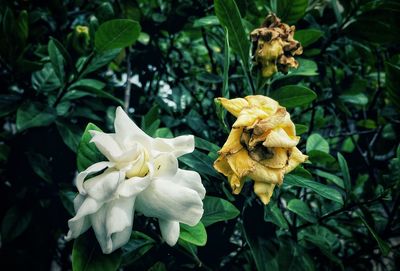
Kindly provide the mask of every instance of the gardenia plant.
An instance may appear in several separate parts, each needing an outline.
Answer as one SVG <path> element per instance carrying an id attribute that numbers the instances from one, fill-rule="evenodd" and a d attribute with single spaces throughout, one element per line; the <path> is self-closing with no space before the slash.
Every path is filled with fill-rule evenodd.
<path id="1" fill-rule="evenodd" d="M 181 223 L 193 226 L 199 222 L 203 212 L 203 199 L 205 195 L 205 189 L 197 172 L 178 168 L 177 157 L 194 151 L 194 136 L 188 135 L 169 139 L 159 138 L 153 138 L 144 133 L 127 115 L 122 108 L 118 106 L 114 123 L 115 133 L 105 133 L 91 130 L 92 140 L 100 152 L 106 157 L 107 161 L 98 162 L 79 173 L 76 179 L 76 185 L 79 192 L 74 201 L 76 215 L 68 221 L 69 229 L 66 239 L 70 240 L 77 237 L 92 227 L 103 253 L 111 253 L 128 242 L 131 235 L 135 209 L 146 216 L 158 218 L 160 228 L 162 236 L 170 246 L 175 245 L 179 237 Z"/>

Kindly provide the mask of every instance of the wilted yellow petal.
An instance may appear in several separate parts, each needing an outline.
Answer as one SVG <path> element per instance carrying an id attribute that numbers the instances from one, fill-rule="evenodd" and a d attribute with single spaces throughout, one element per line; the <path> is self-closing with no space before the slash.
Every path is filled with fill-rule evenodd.
<path id="1" fill-rule="evenodd" d="M 230 133 L 227 140 L 224 145 L 219 152 L 220 153 L 226 154 L 228 153 L 232 154 L 237 152 L 241 149 L 243 148 L 240 141 L 243 130 L 243 128 L 233 128 Z"/>
<path id="2" fill-rule="evenodd" d="M 283 180 L 284 175 L 284 171 L 283 169 L 279 169 L 271 168 L 264 166 L 261 164 L 257 162 L 255 166 L 254 170 L 249 173 L 248 176 L 256 182 L 263 182 L 268 183 L 281 184 Z"/>
<path id="3" fill-rule="evenodd" d="M 288 136 L 284 129 L 280 128 L 279 128 L 272 130 L 267 136 L 263 144 L 266 147 L 281 147 L 288 148 L 295 147 L 298 143 L 300 138 L 295 136 Z"/>
<path id="4" fill-rule="evenodd" d="M 257 121 L 265 118 L 268 117 L 268 114 L 262 110 L 258 108 L 254 107 L 246 108 L 244 108 L 239 115 L 237 119 L 233 125 L 234 128 L 241 127 L 250 127 L 254 126 L 257 122 Z"/>
<path id="5" fill-rule="evenodd" d="M 223 107 L 233 115 L 236 117 L 238 117 L 239 113 L 246 107 L 250 105 L 248 103 L 245 99 L 241 98 L 230 99 L 222 98 L 218 98 L 218 99 L 221 103 Z"/>
<path id="6" fill-rule="evenodd" d="M 227 160 L 225 155 L 220 155 L 216 161 L 215 161 L 213 165 L 216 170 L 221 173 L 225 175 L 225 176 L 229 176 L 233 174 L 233 172 Z"/>
<path id="7" fill-rule="evenodd" d="M 264 204 L 265 205 L 267 205 L 268 204 L 273 193 L 274 187 L 275 189 L 275 184 L 265 183 L 259 182 L 255 182 L 254 185 L 254 191 L 256 194 Z"/>
<path id="8" fill-rule="evenodd" d="M 245 180 L 245 178 L 240 178 L 235 174 L 234 174 L 230 176 L 229 175 L 228 180 L 230 184 L 232 189 L 232 193 L 235 194 L 239 194 L 241 191 L 243 187 Z"/>
<path id="9" fill-rule="evenodd" d="M 291 149 L 291 153 L 289 159 L 287 167 L 285 169 L 285 173 L 288 173 L 296 168 L 299 164 L 304 162 L 307 160 L 308 156 L 303 154 L 302 153 L 297 147 L 295 147 Z"/>
<path id="10" fill-rule="evenodd" d="M 240 178 L 241 178 L 247 175 L 248 173 L 253 171 L 257 162 L 253 161 L 249 156 L 247 150 L 243 149 L 238 152 L 234 154 L 228 155 L 227 156 L 227 160 L 231 168 L 236 175 Z"/>
<path id="11" fill-rule="evenodd" d="M 286 112 L 286 113 L 282 122 L 279 126 L 284 129 L 289 136 L 294 137 L 296 136 L 296 131 L 294 123 L 291 121 L 290 114 Z"/>
<path id="12" fill-rule="evenodd" d="M 281 169 L 287 166 L 288 161 L 289 157 L 288 156 L 288 152 L 286 148 L 272 148 L 273 156 L 272 158 L 263 160 L 259 162 L 262 164 L 262 165 L 267 167 L 277 169 Z"/>
<path id="13" fill-rule="evenodd" d="M 250 106 L 254 106 L 257 107 L 265 112 L 269 115 L 275 113 L 277 110 L 279 106 L 278 102 L 268 97 L 261 95 L 252 95 L 250 96 L 246 96 L 245 99 L 249 102 Z"/>

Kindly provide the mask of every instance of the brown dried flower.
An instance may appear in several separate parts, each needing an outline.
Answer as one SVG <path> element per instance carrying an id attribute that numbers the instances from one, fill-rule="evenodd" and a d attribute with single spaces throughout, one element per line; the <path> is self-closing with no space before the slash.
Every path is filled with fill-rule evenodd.
<path id="1" fill-rule="evenodd" d="M 274 14 L 269 14 L 260 27 L 251 32 L 251 37 L 253 45 L 253 52 L 252 52 L 254 64 L 261 70 L 263 77 L 270 77 L 278 71 L 287 74 L 289 67 L 293 68 L 297 68 L 299 64 L 293 56 L 302 54 L 303 49 L 300 43 L 293 38 L 295 30 L 295 26 L 290 26 L 284 23 L 281 23 L 280 19 Z"/>

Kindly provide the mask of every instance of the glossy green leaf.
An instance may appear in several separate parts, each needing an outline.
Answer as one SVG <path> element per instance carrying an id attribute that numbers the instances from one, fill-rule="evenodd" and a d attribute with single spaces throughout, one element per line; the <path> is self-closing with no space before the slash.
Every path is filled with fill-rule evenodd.
<path id="1" fill-rule="evenodd" d="M 282 212 L 276 203 L 270 203 L 264 207 L 264 219 L 265 221 L 274 223 L 274 224 L 283 229 L 287 229 L 290 227 L 289 226 Z"/>
<path id="2" fill-rule="evenodd" d="M 204 27 L 208 26 L 219 25 L 219 21 L 217 17 L 215 16 L 207 16 L 198 19 L 193 22 L 193 27 Z"/>
<path id="3" fill-rule="evenodd" d="M 188 166 L 192 169 L 202 174 L 208 175 L 219 179 L 223 179 L 215 170 L 212 166 L 214 162 L 214 160 L 210 158 L 210 157 L 199 151 L 195 150 L 195 151 L 189 154 L 186 154 L 178 158 L 179 160 Z"/>
<path id="4" fill-rule="evenodd" d="M 29 128 L 36 127 L 47 126 L 54 122 L 56 118 L 56 113 L 55 115 L 54 109 L 50 108 L 38 103 L 33 102 L 31 103 L 24 103 L 18 108 L 16 120 L 16 126 L 18 131 L 20 132 Z"/>
<path id="5" fill-rule="evenodd" d="M 206 196 L 203 202 L 204 202 L 203 209 L 204 207 L 204 212 L 203 216 L 201 220 L 205 227 L 213 224 L 217 222 L 226 221 L 234 218 L 238 216 L 241 212 L 231 203 L 221 198 L 214 197 L 210 196 Z"/>
<path id="6" fill-rule="evenodd" d="M 40 153 L 28 152 L 26 154 L 30 164 L 34 172 L 41 178 L 48 183 L 51 183 L 52 181 L 51 173 L 52 169 L 48 158 L 41 154 Z"/>
<path id="7" fill-rule="evenodd" d="M 42 69 L 42 70 L 32 73 L 31 82 L 34 89 L 39 92 L 50 92 L 61 87 L 61 83 L 56 74 L 51 64 L 49 63 L 45 65 L 44 65 Z"/>
<path id="8" fill-rule="evenodd" d="M 21 235 L 28 227 L 30 223 L 32 218 L 32 214 L 31 210 L 26 210 L 28 209 L 18 206 L 14 206 L 7 210 L 2 220 L 1 226 L 1 230 L 2 242 L 6 243 L 7 242 L 11 241 Z"/>
<path id="9" fill-rule="evenodd" d="M 343 179 L 342 179 L 336 175 L 333 174 L 322 170 L 315 170 L 314 173 L 319 176 L 331 181 L 332 182 L 341 188 L 344 188 L 344 184 Z"/>
<path id="10" fill-rule="evenodd" d="M 180 234 L 179 238 L 185 241 L 195 245 L 198 246 L 203 246 L 206 244 L 207 240 L 207 233 L 205 228 L 202 222 L 199 222 L 198 224 L 192 227 L 182 223 L 180 223 Z"/>
<path id="11" fill-rule="evenodd" d="M 299 41 L 303 47 L 306 47 L 312 44 L 317 41 L 323 36 L 324 32 L 320 30 L 316 29 L 305 29 L 303 30 L 298 30 L 295 32 L 294 39 Z"/>
<path id="12" fill-rule="evenodd" d="M 345 188 L 347 192 L 350 192 L 351 190 L 351 179 L 349 170 L 346 159 L 344 158 L 342 154 L 338 152 L 337 155 L 339 164 L 342 174 Z"/>
<path id="13" fill-rule="evenodd" d="M 296 134 L 296 135 L 300 135 L 306 133 L 308 131 L 308 127 L 307 125 L 299 124 L 295 124 Z"/>
<path id="14" fill-rule="evenodd" d="M 65 69 L 64 67 L 66 63 L 66 61 L 53 40 L 51 38 L 48 44 L 48 52 L 53 69 L 60 82 L 63 83 L 65 82 Z"/>
<path id="15" fill-rule="evenodd" d="M 294 199 L 290 200 L 286 208 L 295 213 L 303 219 L 312 223 L 316 223 L 317 221 L 316 217 L 314 215 L 311 210 L 306 203 L 301 200 L 297 199 Z"/>
<path id="16" fill-rule="evenodd" d="M 306 87 L 297 85 L 289 85 L 280 88 L 272 93 L 271 97 L 278 101 L 280 105 L 288 108 L 292 108 L 298 106 L 307 105 L 312 101 L 317 98 L 316 93 L 310 89 Z"/>
<path id="17" fill-rule="evenodd" d="M 364 217 L 361 211 L 357 211 L 357 213 L 360 218 L 371 234 L 378 244 L 379 248 L 381 252 L 384 256 L 387 256 L 391 250 L 391 249 L 388 243 L 381 239 L 381 238 L 375 230 L 367 221 Z"/>
<path id="18" fill-rule="evenodd" d="M 152 249 L 156 243 L 154 239 L 143 233 L 138 231 L 133 231 L 130 238 L 129 242 L 122 247 L 122 260 L 124 264 L 128 265 L 133 263 L 140 259 L 141 257 Z"/>
<path id="19" fill-rule="evenodd" d="M 91 143 L 92 136 L 89 131 L 93 130 L 98 131 L 102 130 L 95 125 L 90 122 L 86 127 L 86 128 L 82 136 L 78 147 L 77 156 L 77 166 L 79 173 L 95 163 L 102 161 L 106 161 L 107 160 L 100 152 L 97 148 L 94 143 Z"/>
<path id="20" fill-rule="evenodd" d="M 222 26 L 226 28 L 229 34 L 229 43 L 230 47 L 238 53 L 241 59 L 247 77 L 249 77 L 249 57 L 250 43 L 248 35 L 246 33 L 243 25 L 241 16 L 234 0 L 215 0 L 214 3 L 215 12 Z M 248 83 L 251 84 L 251 82 Z"/>
<path id="21" fill-rule="evenodd" d="M 115 48 L 117 49 L 113 49 L 100 52 L 97 52 L 86 67 L 81 73 L 82 73 L 82 77 L 90 73 L 95 71 L 108 64 L 113 60 L 120 54 L 121 50 L 121 48 Z"/>
<path id="22" fill-rule="evenodd" d="M 308 0 L 271 0 L 276 3 L 275 4 L 276 10 L 273 10 L 276 12 L 277 16 L 281 18 L 282 21 L 289 24 L 293 24 L 295 23 L 304 16 L 306 10 L 308 5 Z"/>
<path id="23" fill-rule="evenodd" d="M 103 51 L 119 48 L 123 48 L 132 45 L 136 41 L 140 34 L 141 28 L 138 22 L 132 20 L 126 19 L 114 19 L 101 24 L 95 35 L 95 47 L 98 52 L 105 52 Z"/>
<path id="24" fill-rule="evenodd" d="M 57 129 L 61 136 L 64 142 L 73 152 L 77 152 L 78 146 L 82 135 L 81 132 L 77 126 L 61 122 L 56 122 L 57 126 Z"/>
<path id="25" fill-rule="evenodd" d="M 340 192 L 334 188 L 331 187 L 306 178 L 291 174 L 287 174 L 289 175 L 285 175 L 284 181 L 284 185 L 290 185 L 307 188 L 313 191 L 323 197 L 339 203 L 343 205 L 343 200 L 342 196 Z"/>
<path id="26" fill-rule="evenodd" d="M 72 253 L 72 271 L 115 271 L 119 268 L 121 261 L 121 254 L 120 249 L 110 254 L 103 254 L 97 242 L 93 236 L 89 236 L 89 234 L 85 234 L 78 237 L 74 242 Z"/>
<path id="27" fill-rule="evenodd" d="M 327 153 L 330 151 L 329 144 L 320 134 L 315 133 L 311 135 L 310 135 L 308 139 L 307 138 L 306 149 L 307 153 L 311 152 L 313 150 L 318 150 Z"/>

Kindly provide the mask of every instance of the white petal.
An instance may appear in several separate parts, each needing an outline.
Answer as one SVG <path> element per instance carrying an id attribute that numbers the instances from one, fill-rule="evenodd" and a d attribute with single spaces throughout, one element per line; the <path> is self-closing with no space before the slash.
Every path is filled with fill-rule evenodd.
<path id="1" fill-rule="evenodd" d="M 198 193 L 195 191 L 181 185 L 176 184 L 171 180 L 164 178 L 158 178 L 153 180 L 149 187 L 137 196 L 136 201 L 136 210 L 140 211 L 146 216 L 159 218 L 167 220 L 175 220 L 186 224 L 192 226 L 196 225 L 199 221 L 203 213 L 203 203 Z"/>
<path id="2" fill-rule="evenodd" d="M 88 197 L 82 202 L 82 198 L 85 198 L 81 195 L 78 195 L 74 201 L 74 205 L 78 208 L 77 213 L 73 218 L 68 221 L 68 224 L 70 229 L 66 237 L 66 240 L 70 240 L 77 237 L 86 231 L 90 226 L 90 222 L 87 216 L 95 213 L 102 207 L 103 203 L 97 201 L 92 198 Z"/>
<path id="3" fill-rule="evenodd" d="M 76 178 L 75 181 L 75 183 L 80 194 L 81 194 L 85 195 L 86 193 L 83 186 L 84 179 L 85 179 L 87 175 L 98 172 L 108 167 L 110 167 L 114 166 L 114 163 L 103 161 L 104 162 L 99 162 L 92 165 L 85 170 L 79 173 Z"/>
<path id="4" fill-rule="evenodd" d="M 170 154 L 162 154 L 155 159 L 154 162 L 154 177 L 159 177 L 157 176 L 164 177 L 170 177 L 176 175 L 178 168 L 178 163 L 177 159 L 173 154 L 169 153 Z"/>
<path id="5" fill-rule="evenodd" d="M 155 138 L 153 143 L 153 147 L 156 151 L 160 152 L 164 152 L 171 153 L 177 157 L 179 157 L 185 154 L 190 153 L 194 151 L 195 145 L 194 136 L 192 135 L 183 135 L 185 136 L 180 136 L 173 138 Z"/>
<path id="6" fill-rule="evenodd" d="M 166 242 L 168 245 L 173 246 L 176 244 L 179 238 L 180 232 L 180 226 L 178 221 L 171 221 L 167 220 L 159 219 L 159 224 L 161 233 L 163 238 Z"/>
<path id="7" fill-rule="evenodd" d="M 118 188 L 118 195 L 122 196 L 123 197 L 130 197 L 135 196 L 141 192 L 148 187 L 151 181 L 150 176 L 145 176 L 147 177 L 133 177 L 129 179 L 122 181 Z"/>
<path id="8" fill-rule="evenodd" d="M 99 175 L 89 179 L 83 183 L 83 187 L 89 196 L 99 201 L 106 201 L 112 197 L 113 197 L 116 191 L 119 184 L 125 177 L 124 173 L 121 171 L 110 170 L 106 170 L 105 172 Z"/>
<path id="9" fill-rule="evenodd" d="M 131 144 L 136 141 L 140 142 L 143 144 L 149 144 L 153 139 L 150 137 L 135 124 L 124 111 L 120 106 L 116 110 L 116 114 L 114 124 L 116 136 L 119 143 L 124 145 L 126 148 L 130 148 Z"/>
<path id="10" fill-rule="evenodd" d="M 199 173 L 195 172 L 196 171 L 178 169 L 177 173 L 174 178 L 173 177 L 175 183 L 186 187 L 195 190 L 199 195 L 201 199 L 204 199 L 206 192 L 205 188 L 202 183 Z"/>
<path id="11" fill-rule="evenodd" d="M 97 131 L 91 130 L 90 133 L 93 136 L 90 142 L 93 142 L 101 153 L 110 161 L 115 161 L 117 157 L 122 156 L 123 152 L 119 144 L 117 143 L 115 134 L 109 134 Z"/>
<path id="12" fill-rule="evenodd" d="M 103 253 L 109 254 L 122 246 L 128 242 L 132 231 L 134 198 L 122 198 L 111 201 L 97 212 L 89 217 L 97 239 L 102 249 Z"/>

